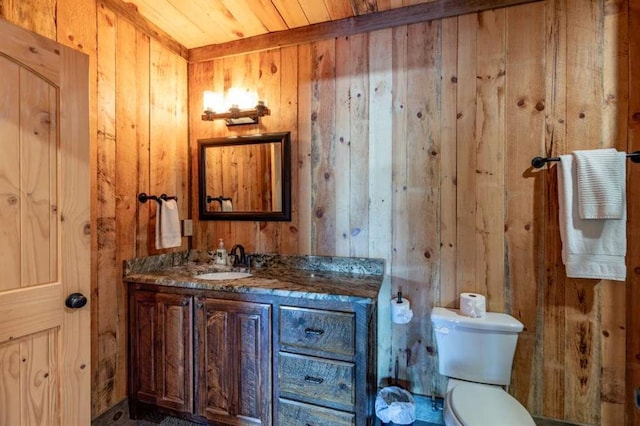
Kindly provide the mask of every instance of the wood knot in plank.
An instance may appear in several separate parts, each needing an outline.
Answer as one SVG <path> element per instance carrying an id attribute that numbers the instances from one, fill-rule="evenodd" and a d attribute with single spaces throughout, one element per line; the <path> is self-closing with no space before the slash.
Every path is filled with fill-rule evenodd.
<path id="1" fill-rule="evenodd" d="M 12 206 L 17 204 L 18 202 L 18 198 L 17 196 L 12 194 L 7 197 L 7 203 Z"/>
<path id="2" fill-rule="evenodd" d="M 297 234 L 298 232 L 298 228 L 294 226 L 290 226 L 289 229 L 291 233 Z"/>
<path id="3" fill-rule="evenodd" d="M 322 218 L 324 214 L 323 210 L 322 208 L 318 208 L 317 210 L 316 208 L 316 213 L 315 213 L 317 218 Z"/>
<path id="4" fill-rule="evenodd" d="M 585 113 L 581 112 L 578 117 L 581 119 L 584 119 L 586 117 Z"/>
<path id="5" fill-rule="evenodd" d="M 632 120 L 638 122 L 640 122 L 640 112 L 636 112 L 632 114 Z"/>
<path id="6" fill-rule="evenodd" d="M 544 102 L 540 101 L 536 103 L 535 108 L 536 110 L 540 112 L 544 110 L 545 108 Z"/>

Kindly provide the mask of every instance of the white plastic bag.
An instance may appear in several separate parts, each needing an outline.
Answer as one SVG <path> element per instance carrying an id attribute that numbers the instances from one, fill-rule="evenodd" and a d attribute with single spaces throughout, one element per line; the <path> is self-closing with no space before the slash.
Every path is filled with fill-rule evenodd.
<path id="1" fill-rule="evenodd" d="M 406 425 L 411 424 L 416 421 L 415 406 L 415 401 L 411 393 L 399 387 L 393 386 L 389 386 L 381 389 L 378 393 L 375 403 L 375 409 L 377 417 L 384 423 L 392 422 L 399 425 Z"/>

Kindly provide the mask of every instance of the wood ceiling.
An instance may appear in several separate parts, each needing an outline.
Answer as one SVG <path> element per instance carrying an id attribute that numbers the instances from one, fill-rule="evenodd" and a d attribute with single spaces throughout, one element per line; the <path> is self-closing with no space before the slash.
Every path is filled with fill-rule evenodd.
<path id="1" fill-rule="evenodd" d="M 98 0 L 99 4 L 111 9 L 130 21 L 140 29 L 161 42 L 169 49 L 193 63 L 251 52 L 311 42 L 329 38 L 342 37 L 394 27 L 517 5 L 542 0 Z"/>
<path id="2" fill-rule="evenodd" d="M 129 8 L 136 8 L 138 13 L 183 46 L 189 49 L 215 44 L 219 44 L 269 33 L 302 27 L 323 22 L 334 21 L 361 15 L 393 9 L 416 4 L 427 3 L 434 0 L 125 0 Z"/>

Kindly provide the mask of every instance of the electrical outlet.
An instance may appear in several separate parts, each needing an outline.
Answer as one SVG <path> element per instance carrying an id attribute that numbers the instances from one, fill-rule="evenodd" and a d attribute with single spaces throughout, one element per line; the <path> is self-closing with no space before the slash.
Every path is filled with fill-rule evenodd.
<path id="1" fill-rule="evenodd" d="M 190 219 L 184 219 L 183 222 L 183 236 L 185 237 L 189 237 L 193 235 L 193 231 L 192 220 Z"/>

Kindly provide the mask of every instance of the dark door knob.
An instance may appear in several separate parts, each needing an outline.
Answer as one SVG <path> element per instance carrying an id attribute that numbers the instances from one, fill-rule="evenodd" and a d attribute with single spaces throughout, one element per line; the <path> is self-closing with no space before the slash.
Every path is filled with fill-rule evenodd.
<path id="1" fill-rule="evenodd" d="M 65 303 L 65 304 L 68 308 L 77 309 L 81 308 L 85 306 L 87 302 L 87 299 L 83 294 L 79 293 L 72 293 L 66 298 Z"/>

